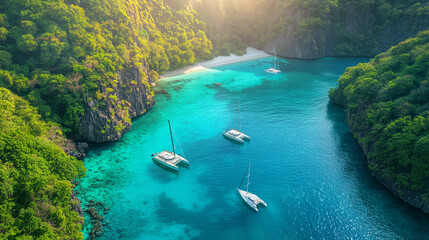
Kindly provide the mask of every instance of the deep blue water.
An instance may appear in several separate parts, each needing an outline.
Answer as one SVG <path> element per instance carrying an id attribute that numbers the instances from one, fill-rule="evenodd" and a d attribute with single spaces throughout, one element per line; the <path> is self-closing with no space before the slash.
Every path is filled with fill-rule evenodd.
<path id="1" fill-rule="evenodd" d="M 272 75 L 262 71 L 270 66 L 272 58 L 265 58 L 166 79 L 159 83 L 157 88 L 166 90 L 170 95 L 157 94 L 155 107 L 144 116 L 134 119 L 132 129 L 118 142 L 96 146 L 85 160 L 87 175 L 77 189 L 84 205 L 91 199 L 102 202 L 111 209 L 106 216 L 107 225 L 102 239 L 223 239 L 227 240 L 246 239 L 250 240 L 295 239 L 429 239 L 429 215 L 422 214 L 395 197 L 371 177 L 362 152 L 350 133 L 344 120 L 345 116 L 343 109 L 329 104 L 328 92 L 346 68 L 369 60 L 356 58 L 330 58 L 308 61 L 281 59 L 282 74 Z M 171 146 L 167 120 L 171 120 L 176 135 L 187 158 L 191 163 L 190 168 L 181 168 L 178 174 L 168 171 L 153 163 L 150 154 L 164 150 L 171 150 Z M 256 213 L 250 210 L 239 197 L 236 190 L 250 161 L 252 165 L 250 191 L 262 198 L 269 205 Z M 222 137 L 222 131 L 229 128 L 238 128 L 237 101 L 240 101 L 242 131 L 251 136 L 253 140 L 243 145 L 234 143 Z M 214 86 L 215 81 L 223 86 Z M 88 234 L 86 227 L 83 233 Z"/>

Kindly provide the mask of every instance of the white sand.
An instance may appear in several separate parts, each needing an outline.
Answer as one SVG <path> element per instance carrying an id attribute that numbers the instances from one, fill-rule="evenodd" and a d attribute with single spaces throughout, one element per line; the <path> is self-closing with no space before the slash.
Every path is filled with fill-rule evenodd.
<path id="1" fill-rule="evenodd" d="M 247 53 L 242 56 L 239 56 L 232 54 L 229 56 L 220 56 L 208 61 L 200 62 L 196 64 L 163 73 L 160 77 L 160 79 L 179 75 L 184 74 L 195 72 L 211 68 L 229 64 L 261 58 L 270 56 L 263 51 L 248 47 L 247 49 Z"/>

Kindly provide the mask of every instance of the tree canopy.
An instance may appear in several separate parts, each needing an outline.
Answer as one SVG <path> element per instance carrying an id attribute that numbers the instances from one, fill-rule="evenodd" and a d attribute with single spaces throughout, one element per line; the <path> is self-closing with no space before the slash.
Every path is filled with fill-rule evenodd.
<path id="1" fill-rule="evenodd" d="M 27 101 L 15 95 L 5 88 L 0 88 L 0 148 L 0 239 L 83 239 L 81 228 L 84 219 L 71 209 L 80 203 L 72 198 L 72 180 L 83 176 L 85 169 L 82 162 L 68 155 L 57 145 L 63 145 L 66 141 L 59 127 L 54 124 L 47 124 L 41 120 L 36 108 L 30 106 Z"/>
<path id="2" fill-rule="evenodd" d="M 331 91 L 329 95 L 331 100 L 335 103 L 343 105 L 346 109 L 348 122 L 353 132 L 366 152 L 369 160 L 369 166 L 371 170 L 380 173 L 384 179 L 394 182 L 397 186 L 397 193 L 401 195 L 411 191 L 416 193 L 425 203 L 429 202 L 429 55 L 429 31 L 425 31 L 418 34 L 416 38 L 409 39 L 390 49 L 386 52 L 378 55 L 368 63 L 362 63 L 354 67 L 348 68 L 345 73 L 339 80 L 339 86 Z"/>

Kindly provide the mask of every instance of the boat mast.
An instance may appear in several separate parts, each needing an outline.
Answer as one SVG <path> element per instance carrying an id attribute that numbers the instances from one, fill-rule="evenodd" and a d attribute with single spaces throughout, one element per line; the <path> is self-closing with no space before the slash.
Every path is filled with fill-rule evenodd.
<path id="1" fill-rule="evenodd" d="M 273 62 L 273 68 L 276 69 L 277 69 L 276 66 L 276 53 L 274 47 L 273 50 L 274 55 Z"/>
<path id="2" fill-rule="evenodd" d="M 248 193 L 248 188 L 250 184 L 250 161 L 249 164 L 248 171 L 247 180 L 247 184 L 245 185 L 246 187 L 246 193 Z"/>
<path id="3" fill-rule="evenodd" d="M 168 120 L 170 133 L 172 145 L 174 155 L 175 157 L 175 150 L 172 134 L 170 120 Z"/>
<path id="4" fill-rule="evenodd" d="M 241 127 L 240 114 L 240 104 L 238 100 L 238 108 L 239 122 L 239 130 L 241 133 Z"/>

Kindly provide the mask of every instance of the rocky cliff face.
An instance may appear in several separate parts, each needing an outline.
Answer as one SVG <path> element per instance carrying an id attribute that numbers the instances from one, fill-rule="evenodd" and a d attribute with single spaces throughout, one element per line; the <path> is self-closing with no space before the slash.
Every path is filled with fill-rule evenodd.
<path id="1" fill-rule="evenodd" d="M 333 35 L 332 37 L 330 26 L 324 26 L 316 31 L 309 34 L 304 38 L 296 38 L 294 37 L 297 26 L 290 26 L 286 32 L 286 33 L 267 43 L 264 48 L 264 51 L 273 54 L 273 49 L 275 49 L 278 56 L 286 57 L 291 58 L 306 59 L 310 59 L 319 58 L 326 56 L 333 56 L 334 42 Z"/>
<path id="2" fill-rule="evenodd" d="M 429 213 L 429 203 L 426 199 L 426 201 L 421 198 L 421 193 L 423 192 L 417 192 L 410 189 L 405 190 L 402 194 L 398 194 L 399 187 L 398 186 L 395 182 L 388 179 L 384 177 L 381 171 L 371 171 L 371 175 L 375 177 L 375 178 L 395 195 L 414 207 L 417 208 L 426 213 Z M 369 160 L 369 163 L 371 163 L 371 160 Z"/>
<path id="3" fill-rule="evenodd" d="M 117 79 L 112 85 L 106 86 L 101 86 L 96 98 L 88 98 L 85 105 L 85 111 L 81 120 L 82 128 L 81 138 L 85 141 L 98 142 L 114 141 L 120 139 L 122 135 L 130 129 L 131 125 L 131 118 L 141 115 L 151 109 L 154 104 L 153 94 L 148 83 L 142 76 L 142 74 L 147 74 L 144 67 L 140 68 L 133 68 L 123 71 L 118 71 Z"/>
<path id="4" fill-rule="evenodd" d="M 372 56 L 385 51 L 391 47 L 424 30 L 429 27 L 429 15 L 424 14 L 417 16 L 409 16 L 405 15 L 394 21 L 385 24 L 382 28 L 376 17 L 377 12 L 373 9 L 360 9 L 356 4 L 348 3 L 347 6 L 343 6 L 337 13 L 328 15 L 321 17 L 321 22 L 310 22 L 307 28 L 303 28 L 301 23 L 306 20 L 301 16 L 295 16 L 296 21 L 287 27 L 285 32 L 274 39 L 265 43 L 264 50 L 269 53 L 273 53 L 273 49 L 276 49 L 276 54 L 283 57 L 305 59 L 312 59 L 330 56 L 343 56 L 366 57 Z"/>
<path id="5" fill-rule="evenodd" d="M 381 170 L 370 170 L 371 174 L 379 182 L 384 185 L 387 189 L 395 195 L 414 207 L 419 209 L 426 213 L 429 213 L 429 201 L 421 198 L 423 191 L 416 191 L 409 188 L 404 190 L 400 191 L 400 187 L 398 186 L 397 182 L 384 176 Z M 351 129 L 352 133 L 357 137 L 358 142 L 360 146 L 363 150 L 366 157 L 369 165 L 378 166 L 376 159 L 368 157 L 368 153 L 371 153 L 374 149 L 374 144 L 375 140 L 370 144 L 366 145 L 362 144 L 362 137 L 364 134 L 353 129 Z M 350 118 L 350 114 L 347 114 L 347 122 L 349 123 L 354 120 Z M 377 169 L 384 169 L 382 168 L 374 167 Z M 403 192 L 400 195 L 399 192 Z"/>

